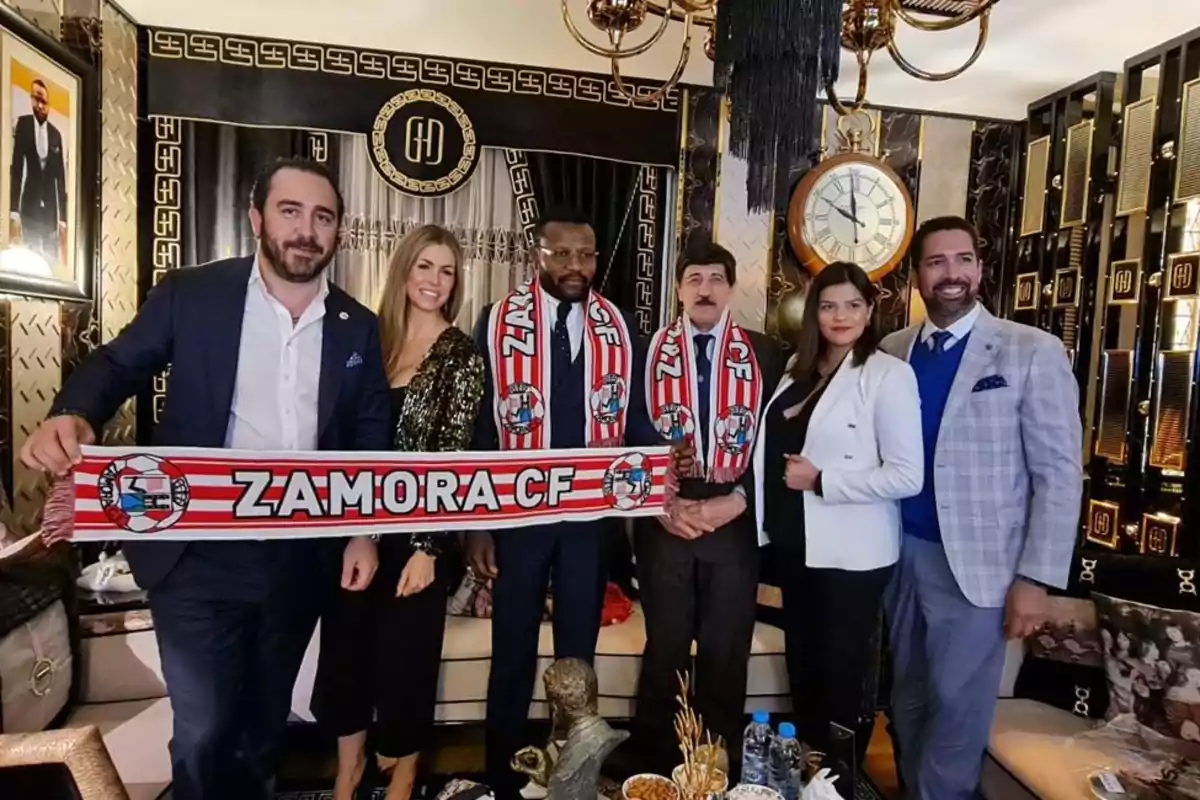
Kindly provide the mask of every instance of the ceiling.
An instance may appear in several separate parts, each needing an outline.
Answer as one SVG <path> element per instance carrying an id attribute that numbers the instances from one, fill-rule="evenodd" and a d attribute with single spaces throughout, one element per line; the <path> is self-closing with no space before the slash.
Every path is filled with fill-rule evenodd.
<path id="1" fill-rule="evenodd" d="M 599 72 L 607 71 L 608 62 L 586 52 L 574 42 L 561 20 L 558 0 L 203 0 L 118 0 L 119 4 L 140 24 L 310 41 L 378 49 Z M 1200 1 L 1184 0 L 1001 0 L 993 13 L 988 46 L 976 64 L 961 77 L 944 83 L 926 83 L 899 72 L 886 53 L 878 53 L 870 72 L 869 100 L 875 104 L 1014 119 L 1025 117 L 1026 104 L 1101 70 L 1120 72 L 1126 58 L 1200 26 Z M 975 44 L 974 25 L 961 30 L 934 34 L 905 30 L 897 37 L 904 56 L 924 69 L 952 69 L 966 59 Z M 681 25 L 676 25 L 649 53 L 629 61 L 623 71 L 631 76 L 665 78 L 674 69 L 682 39 Z M 698 33 L 684 80 L 711 84 L 711 66 L 701 49 L 702 33 Z M 842 94 L 851 94 L 856 77 L 852 58 L 843 58 Z M 582 30 L 596 33 L 584 17 L 585 0 L 569 0 Z"/>

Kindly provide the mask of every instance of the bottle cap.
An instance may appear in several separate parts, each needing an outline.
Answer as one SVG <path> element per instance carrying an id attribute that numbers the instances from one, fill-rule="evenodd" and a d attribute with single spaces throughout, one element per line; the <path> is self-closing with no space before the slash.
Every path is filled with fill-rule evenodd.
<path id="1" fill-rule="evenodd" d="M 761 710 L 755 710 L 752 717 L 754 723 L 759 724 L 769 724 L 769 716 L 768 712 Z"/>
<path id="2" fill-rule="evenodd" d="M 796 735 L 796 731 L 794 725 L 788 722 L 784 722 L 779 725 L 778 733 L 781 738 L 786 739 L 794 739 Z"/>

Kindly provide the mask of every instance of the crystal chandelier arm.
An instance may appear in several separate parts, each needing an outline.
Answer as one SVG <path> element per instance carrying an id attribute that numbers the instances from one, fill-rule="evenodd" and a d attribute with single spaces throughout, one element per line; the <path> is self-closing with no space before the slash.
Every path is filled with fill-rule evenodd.
<path id="1" fill-rule="evenodd" d="M 670 77 L 660 88 L 649 95 L 643 96 L 638 96 L 633 88 L 626 85 L 620 74 L 619 65 L 619 60 L 615 58 L 611 60 L 613 80 L 618 91 L 634 103 L 640 105 L 652 105 L 662 100 L 681 78 L 690 57 L 692 25 L 692 15 L 689 14 L 685 19 L 684 39 L 680 57 L 675 69 Z"/>
<path id="2" fill-rule="evenodd" d="M 891 0 L 892 12 L 900 19 L 910 26 L 919 30 L 930 32 L 938 32 L 952 30 L 977 18 L 981 18 L 986 21 L 991 10 L 998 0 L 988 0 L 982 3 L 973 10 L 964 14 L 949 19 L 937 20 L 923 19 L 904 7 L 901 0 Z"/>
<path id="3" fill-rule="evenodd" d="M 858 112 L 865 106 L 868 78 L 868 69 L 871 56 L 870 51 L 856 50 L 855 54 L 858 62 L 858 80 L 856 96 L 854 102 L 847 107 L 837 96 L 835 83 L 831 81 L 826 83 L 826 95 L 830 104 L 840 116 L 844 117 Z"/>
<path id="4" fill-rule="evenodd" d="M 568 0 L 561 0 L 561 10 L 564 21 L 573 38 L 583 47 L 590 52 L 601 57 L 613 59 L 620 59 L 640 55 L 652 48 L 663 36 L 671 20 L 671 9 L 675 0 L 667 0 L 667 5 L 657 30 L 646 42 L 626 50 L 621 48 L 619 43 L 612 48 L 607 48 L 595 44 L 582 34 L 574 22 L 569 9 Z"/>
<path id="5" fill-rule="evenodd" d="M 985 48 L 989 27 L 989 16 L 985 13 L 979 19 L 979 33 L 974 51 L 966 62 L 957 69 L 942 73 L 934 73 L 926 71 L 910 63 L 900 52 L 894 37 L 890 38 L 887 43 L 888 52 L 899 67 L 911 76 L 927 81 L 936 82 L 952 79 L 963 73 L 975 63 Z"/>

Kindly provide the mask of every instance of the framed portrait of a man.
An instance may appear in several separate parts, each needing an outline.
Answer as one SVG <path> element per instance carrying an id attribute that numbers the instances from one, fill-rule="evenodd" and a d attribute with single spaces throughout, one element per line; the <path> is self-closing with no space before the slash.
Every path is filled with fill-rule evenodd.
<path id="1" fill-rule="evenodd" d="M 96 168 L 99 119 L 94 69 L 74 53 L 0 5 L 0 234 L 0 293 L 64 299 L 84 299 L 92 296 L 95 243 L 93 233 L 98 173 Z"/>

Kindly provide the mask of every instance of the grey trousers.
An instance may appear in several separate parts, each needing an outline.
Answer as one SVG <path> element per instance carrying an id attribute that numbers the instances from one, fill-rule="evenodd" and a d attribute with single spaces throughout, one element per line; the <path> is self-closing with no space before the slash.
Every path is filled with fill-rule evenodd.
<path id="1" fill-rule="evenodd" d="M 922 800 L 969 800 L 976 797 L 983 757 L 988 743 L 1004 663 L 1003 608 L 979 608 L 962 595 L 940 544 L 905 535 L 899 563 L 884 597 L 893 661 L 893 722 L 898 765 L 910 798 Z"/>

